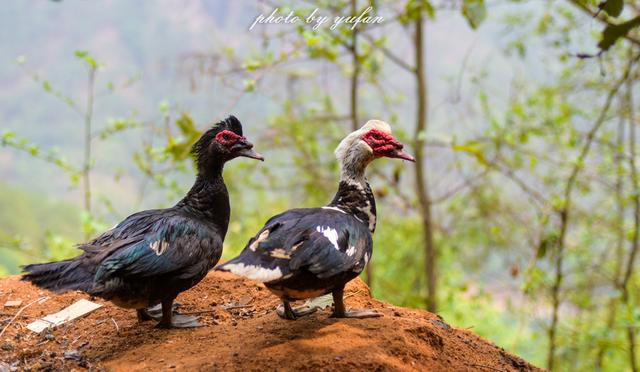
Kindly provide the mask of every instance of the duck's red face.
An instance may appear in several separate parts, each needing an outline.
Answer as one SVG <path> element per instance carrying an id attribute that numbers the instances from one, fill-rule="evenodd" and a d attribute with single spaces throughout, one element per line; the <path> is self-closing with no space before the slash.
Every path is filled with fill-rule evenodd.
<path id="1" fill-rule="evenodd" d="M 253 144 L 247 140 L 244 136 L 239 135 L 229 130 L 223 130 L 215 135 L 215 141 L 216 141 L 228 149 L 229 152 L 234 156 L 242 156 L 256 159 L 260 160 L 264 160 L 262 155 L 252 150 Z"/>
<path id="2" fill-rule="evenodd" d="M 216 134 L 215 139 L 216 141 L 225 146 L 231 146 L 233 145 L 240 140 L 246 140 L 246 138 L 235 133 L 229 130 L 224 130 Z"/>
<path id="3" fill-rule="evenodd" d="M 383 157 L 398 158 L 410 161 L 415 161 L 415 159 L 410 155 L 402 150 L 404 145 L 394 138 L 392 135 L 377 129 L 371 129 L 363 135 L 360 138 L 369 145 L 373 151 L 375 157 Z"/>

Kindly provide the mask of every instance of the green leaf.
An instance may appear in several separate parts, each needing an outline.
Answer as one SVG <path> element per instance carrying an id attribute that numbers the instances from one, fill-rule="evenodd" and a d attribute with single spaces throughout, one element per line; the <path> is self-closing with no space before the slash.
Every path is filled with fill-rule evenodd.
<path id="1" fill-rule="evenodd" d="M 87 51 L 79 50 L 75 50 L 74 55 L 78 58 L 83 60 L 93 69 L 94 69 L 98 68 L 98 63 Z"/>
<path id="2" fill-rule="evenodd" d="M 433 18 L 435 15 L 435 10 L 433 6 L 430 1 L 426 0 L 409 0 L 406 4 L 404 13 L 399 16 L 399 20 L 402 24 L 406 24 L 411 21 L 415 21 L 425 13 L 429 18 Z"/>
<path id="3" fill-rule="evenodd" d="M 624 37 L 628 34 L 631 29 L 636 27 L 640 25 L 640 16 L 637 17 L 617 25 L 611 24 L 606 26 L 602 33 L 602 37 L 598 45 L 601 51 L 607 51 L 610 47 L 614 45 L 619 38 Z"/>
<path id="4" fill-rule="evenodd" d="M 598 7 L 599 7 L 599 9 L 603 10 L 609 15 L 613 17 L 618 17 L 622 12 L 624 5 L 624 4 L 623 0 L 607 0 L 605 1 L 600 3 Z"/>
<path id="5" fill-rule="evenodd" d="M 198 131 L 195 127 L 193 120 L 187 113 L 183 113 L 180 118 L 176 120 L 176 124 L 180 130 L 185 136 L 190 137 L 199 135 Z"/>
<path id="6" fill-rule="evenodd" d="M 255 91 L 256 87 L 256 80 L 254 79 L 245 79 L 244 81 L 243 79 L 244 89 L 246 92 L 250 92 Z"/>
<path id="7" fill-rule="evenodd" d="M 28 147 L 27 151 L 33 156 L 37 156 L 39 153 L 39 149 L 37 145 L 33 144 L 32 144 Z"/>
<path id="8" fill-rule="evenodd" d="M 537 259 L 541 259 L 544 258 L 548 251 L 550 247 L 551 247 L 556 244 L 557 240 L 557 235 L 553 233 L 551 233 L 546 235 L 546 236 L 542 238 L 537 248 L 536 257 Z"/>
<path id="9" fill-rule="evenodd" d="M 52 90 L 52 88 L 49 82 L 50 81 L 44 80 L 42 83 L 43 89 L 47 92 L 51 92 Z"/>
<path id="10" fill-rule="evenodd" d="M 243 67 L 248 71 L 251 72 L 255 71 L 262 67 L 262 62 L 258 60 L 252 59 L 250 60 L 248 60 L 245 62 Z"/>
<path id="11" fill-rule="evenodd" d="M 467 20 L 470 26 L 475 29 L 483 22 L 486 17 L 486 9 L 485 5 L 484 0 L 463 0 L 462 9 L 462 14 Z"/>
<path id="12" fill-rule="evenodd" d="M 459 152 L 463 152 L 471 155 L 475 157 L 477 161 L 488 167 L 489 163 L 483 153 L 482 148 L 480 144 L 472 141 L 469 142 L 464 144 L 453 144 L 452 147 L 453 150 Z"/>
<path id="13" fill-rule="evenodd" d="M 170 109 L 169 102 L 165 100 L 163 100 L 158 104 L 158 108 L 162 116 L 166 118 L 167 117 L 169 116 L 169 111 Z"/>

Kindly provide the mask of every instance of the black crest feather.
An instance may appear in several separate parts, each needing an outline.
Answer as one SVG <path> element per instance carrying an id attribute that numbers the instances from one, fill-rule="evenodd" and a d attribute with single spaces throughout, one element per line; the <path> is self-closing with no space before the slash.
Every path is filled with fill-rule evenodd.
<path id="1" fill-rule="evenodd" d="M 232 131 L 237 134 L 241 136 L 243 135 L 242 128 L 242 126 L 240 122 L 235 116 L 231 115 L 230 116 L 215 125 L 215 126 L 219 126 Z"/>
<path id="2" fill-rule="evenodd" d="M 215 137 L 216 134 L 223 130 L 230 130 L 237 134 L 241 136 L 243 135 L 241 122 L 234 116 L 230 114 L 230 116 L 215 124 L 208 130 L 202 134 L 202 136 L 196 141 L 192 147 L 191 152 L 197 159 L 206 151 L 204 151 Z"/>

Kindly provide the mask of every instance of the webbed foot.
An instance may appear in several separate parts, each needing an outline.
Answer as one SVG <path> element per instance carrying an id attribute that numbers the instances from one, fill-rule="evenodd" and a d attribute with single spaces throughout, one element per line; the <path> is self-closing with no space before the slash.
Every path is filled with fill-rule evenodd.
<path id="1" fill-rule="evenodd" d="M 309 307 L 305 305 L 299 306 L 301 307 L 292 308 L 289 302 L 285 301 L 284 300 L 283 304 L 278 306 L 276 310 L 277 315 L 284 319 L 291 320 L 295 320 L 300 317 L 307 316 L 316 312 L 318 308 L 316 307 Z"/>
<path id="2" fill-rule="evenodd" d="M 160 303 L 153 306 L 143 309 L 137 309 L 137 316 L 139 321 L 154 320 L 161 321 L 163 317 L 162 304 Z M 173 314 L 177 314 L 177 309 L 182 305 L 178 302 L 174 302 L 171 307 Z"/>
<path id="3" fill-rule="evenodd" d="M 334 305 L 334 309 L 331 318 L 358 318 L 360 319 L 365 318 L 380 317 L 383 315 L 375 311 L 363 309 L 364 310 L 355 310 L 347 311 L 344 302 L 344 286 L 340 286 L 342 287 L 335 288 L 332 293 Z"/>
<path id="4" fill-rule="evenodd" d="M 334 310 L 334 311 L 330 317 L 335 318 L 357 318 L 361 319 L 366 318 L 381 317 L 382 314 L 372 310 L 368 310 L 362 309 L 364 310 L 357 310 L 345 311 L 339 312 Z"/>
<path id="5" fill-rule="evenodd" d="M 154 319 L 148 314 L 146 309 L 138 309 L 136 310 L 137 316 L 137 318 L 139 322 L 146 321 Z"/>
<path id="6" fill-rule="evenodd" d="M 198 321 L 199 317 L 184 315 L 177 314 L 173 314 L 170 321 L 161 320 L 156 326 L 156 328 L 162 328 L 166 329 L 173 328 L 191 328 L 200 327 L 203 325 Z"/>

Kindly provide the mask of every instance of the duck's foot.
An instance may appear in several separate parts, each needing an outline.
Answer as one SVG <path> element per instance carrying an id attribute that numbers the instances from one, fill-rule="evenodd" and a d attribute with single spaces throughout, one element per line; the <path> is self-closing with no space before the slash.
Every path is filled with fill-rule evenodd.
<path id="1" fill-rule="evenodd" d="M 137 316 L 139 321 L 154 320 L 161 321 L 163 316 L 162 307 L 162 303 L 143 309 L 137 309 Z M 177 315 L 177 309 L 182 305 L 178 302 L 174 302 L 171 307 L 173 314 Z"/>
<path id="2" fill-rule="evenodd" d="M 171 322 L 161 321 L 156 325 L 156 328 L 166 328 L 164 329 L 173 328 L 191 328 L 200 327 L 203 325 L 198 321 L 199 317 L 176 314 L 173 314 L 170 321 Z"/>
<path id="3" fill-rule="evenodd" d="M 284 301 L 283 304 L 277 307 L 276 312 L 281 318 L 289 320 L 295 320 L 300 317 L 307 316 L 316 312 L 318 307 L 309 307 L 305 305 L 300 306 L 293 309 L 288 301 Z"/>
<path id="4" fill-rule="evenodd" d="M 154 319 L 147 313 L 146 309 L 138 309 L 136 310 L 137 316 L 137 318 L 139 322 L 146 321 Z"/>
<path id="5" fill-rule="evenodd" d="M 330 317 L 335 318 L 358 318 L 360 319 L 364 318 L 368 318 L 381 317 L 382 314 L 372 310 L 357 310 L 345 311 L 339 312 L 334 310 L 334 311 Z"/>
<path id="6" fill-rule="evenodd" d="M 344 285 L 334 289 L 332 293 L 334 305 L 334 309 L 331 317 L 336 318 L 367 318 L 380 317 L 383 315 L 375 311 L 363 309 L 364 310 L 355 310 L 347 311 L 344 302 L 344 298 L 343 294 L 344 290 Z"/>

